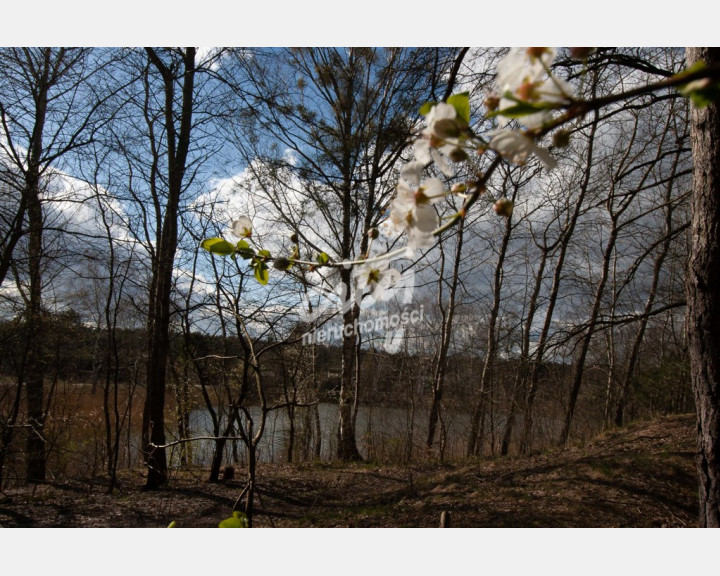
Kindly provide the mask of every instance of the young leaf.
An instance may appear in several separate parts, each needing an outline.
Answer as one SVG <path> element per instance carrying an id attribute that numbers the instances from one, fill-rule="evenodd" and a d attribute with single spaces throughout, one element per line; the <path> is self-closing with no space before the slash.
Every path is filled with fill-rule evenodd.
<path id="1" fill-rule="evenodd" d="M 426 103 L 422 105 L 419 111 L 421 115 L 425 116 L 429 113 L 432 108 L 436 103 L 434 102 L 426 102 Z"/>
<path id="2" fill-rule="evenodd" d="M 221 238 L 211 238 L 204 240 L 201 244 L 202 248 L 212 253 L 224 256 L 232 255 L 236 249 L 232 244 Z"/>
<path id="3" fill-rule="evenodd" d="M 248 528 L 248 523 L 247 516 L 243 513 L 239 511 L 234 511 L 233 516 L 224 520 L 219 523 L 218 527 L 223 528 Z"/>
<path id="4" fill-rule="evenodd" d="M 463 93 L 453 95 L 448 98 L 447 103 L 455 108 L 457 114 L 457 118 L 461 120 L 466 124 L 469 124 L 470 120 L 470 110 L 469 93 L 465 92 Z"/>
<path id="5" fill-rule="evenodd" d="M 678 92 L 691 100 L 696 107 L 703 108 L 712 102 L 720 99 L 720 82 L 713 81 L 709 78 L 700 78 L 677 86 Z M 681 79 L 706 69 L 707 65 L 704 61 L 700 60 L 683 71 L 673 76 L 673 79 Z"/>
<path id="6" fill-rule="evenodd" d="M 329 257 L 327 253 L 323 252 L 319 254 L 318 254 L 316 258 L 316 259 L 321 266 L 326 265 L 329 261 Z"/>
<path id="7" fill-rule="evenodd" d="M 536 113 L 551 107 L 546 104 L 533 104 L 522 101 L 518 101 L 515 105 L 504 108 L 500 110 L 497 110 L 487 115 L 488 117 L 503 116 L 507 118 L 517 118 Z"/>
<path id="8" fill-rule="evenodd" d="M 255 257 L 255 252 L 245 240 L 240 240 L 237 244 L 237 251 L 243 259 L 249 259 Z"/>
<path id="9" fill-rule="evenodd" d="M 254 266 L 254 275 L 257 281 L 262 285 L 267 285 L 269 278 L 269 270 L 267 265 L 263 262 L 257 261 Z"/>
<path id="10" fill-rule="evenodd" d="M 673 77 L 675 79 L 681 79 L 695 73 L 703 70 L 707 68 L 707 64 L 702 60 L 698 60 L 691 66 L 680 72 Z"/>
<path id="11" fill-rule="evenodd" d="M 713 82 L 709 79 L 701 79 L 690 82 L 677 90 L 684 96 L 689 97 L 696 107 L 702 108 L 715 101 L 720 100 L 720 82 Z"/>

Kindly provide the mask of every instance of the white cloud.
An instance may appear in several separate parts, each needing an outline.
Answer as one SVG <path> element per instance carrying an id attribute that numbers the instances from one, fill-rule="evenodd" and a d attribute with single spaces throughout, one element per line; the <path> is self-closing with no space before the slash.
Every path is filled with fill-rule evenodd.
<path id="1" fill-rule="evenodd" d="M 198 47 L 196 50 L 195 62 L 198 68 L 206 68 L 212 71 L 218 71 L 221 67 L 223 55 L 223 48 L 217 47 Z"/>

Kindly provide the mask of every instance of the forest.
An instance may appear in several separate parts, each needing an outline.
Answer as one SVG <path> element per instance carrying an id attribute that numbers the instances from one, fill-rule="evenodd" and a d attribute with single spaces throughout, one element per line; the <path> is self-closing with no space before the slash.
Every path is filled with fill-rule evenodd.
<path id="1" fill-rule="evenodd" d="M 527 49 L 529 61 L 551 84 L 521 82 L 515 96 L 498 93 L 498 79 L 520 52 L 506 48 L 353 48 L 0 48 L 0 497 L 0 524 L 16 525 L 2 510 L 39 486 L 73 486 L 84 494 L 165 493 L 191 479 L 206 490 L 227 490 L 231 506 L 209 523 L 266 524 L 270 486 L 320 471 L 379 469 L 428 472 L 497 462 L 519 467 L 544 453 L 562 454 L 647 423 L 666 422 L 685 442 L 671 450 L 687 454 L 678 474 L 700 500 L 699 525 L 717 526 L 720 520 L 717 398 L 720 350 L 712 288 L 718 285 L 718 189 L 708 168 L 707 204 L 701 204 L 697 167 L 717 166 L 718 53 L 669 48 Z M 710 246 L 708 259 L 698 264 L 700 237 Z M 706 304 L 688 286 L 708 287 Z M 527 139 L 509 151 L 508 134 Z M 61 510 L 54 525 L 72 525 Z M 689 270 L 699 270 L 704 280 L 689 280 Z M 536 525 L 520 515 L 512 525 Z"/>

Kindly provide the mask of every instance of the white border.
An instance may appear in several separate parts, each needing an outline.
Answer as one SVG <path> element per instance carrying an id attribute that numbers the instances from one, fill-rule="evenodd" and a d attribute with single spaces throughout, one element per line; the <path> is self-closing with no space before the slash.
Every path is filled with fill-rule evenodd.
<path id="1" fill-rule="evenodd" d="M 527 0 L 500 2 L 459 1 L 451 2 L 364 0 L 341 2 L 334 0 L 269 0 L 252 2 L 247 0 L 211 0 L 206 2 L 131 0 L 108 4 L 85 0 L 52 1 L 38 0 L 30 5 L 14 1 L 3 7 L 1 45 L 137 46 L 141 45 L 298 46 L 368 45 L 373 46 L 427 46 L 592 45 L 673 46 L 717 44 L 719 38 L 714 8 L 708 0 L 701 0 L 688 7 L 670 9 L 622 0 L 583 3 L 576 0 Z"/>

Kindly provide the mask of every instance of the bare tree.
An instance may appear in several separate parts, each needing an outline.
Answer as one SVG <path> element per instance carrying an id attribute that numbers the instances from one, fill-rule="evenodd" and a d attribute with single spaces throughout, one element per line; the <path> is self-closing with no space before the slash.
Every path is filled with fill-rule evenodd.
<path id="1" fill-rule="evenodd" d="M 297 233 L 310 258 L 325 252 L 334 260 L 352 260 L 364 256 L 369 246 L 368 233 L 382 218 L 394 191 L 395 165 L 409 143 L 410 126 L 404 111 L 417 108 L 431 94 L 438 81 L 435 50 L 425 50 L 352 48 L 348 49 L 305 49 L 255 54 L 252 59 L 241 53 L 238 58 L 249 87 L 239 94 L 246 102 L 244 108 L 255 114 L 247 120 L 252 136 L 243 139 L 241 151 L 255 174 L 255 181 L 275 214 L 285 225 L 287 234 Z M 343 330 L 342 347 L 343 362 L 339 400 L 338 457 L 344 460 L 360 459 L 355 439 L 354 418 L 357 408 L 358 366 L 355 361 L 360 340 L 352 329 Z M 352 269 L 339 268 L 336 279 L 345 287 L 344 301 L 351 303 Z M 356 326 L 360 311 L 358 304 L 350 304 L 343 311 L 343 326 Z M 279 157 L 277 150 L 262 151 L 269 141 L 276 149 L 278 144 L 292 153 Z M 266 134 L 266 141 L 257 137 L 258 133 Z"/>
<path id="2" fill-rule="evenodd" d="M 488 407 L 492 412 L 492 389 L 495 379 L 500 333 L 501 307 L 503 299 L 503 289 L 507 290 L 505 279 L 505 269 L 513 236 L 518 227 L 517 218 L 510 214 L 505 219 L 503 233 L 499 245 L 492 277 L 492 299 L 487 321 L 487 328 L 484 358 L 476 389 L 467 447 L 467 456 L 482 455 L 484 445 L 485 423 Z M 501 189 L 509 191 L 508 199 L 512 202 L 518 201 L 520 188 L 527 183 L 528 175 L 522 168 L 507 168 L 502 176 Z"/>
<path id="3" fill-rule="evenodd" d="M 0 119 L 2 130 L 0 141 L 0 180 L 14 196 L 3 207 L 4 226 L 2 233 L 0 261 L 0 285 L 15 261 L 15 253 L 21 239 L 26 237 L 27 290 L 25 319 L 28 325 L 25 370 L 17 388 L 25 387 L 29 433 L 27 439 L 27 480 L 44 482 L 46 471 L 44 428 L 44 365 L 42 356 L 43 328 L 43 261 L 45 254 L 43 197 L 48 181 L 69 155 L 91 142 L 100 124 L 97 113 L 105 99 L 95 91 L 92 77 L 102 66 L 88 49 L 50 48 L 8 48 L 0 51 L 0 64 L 3 72 L 0 78 Z"/>
<path id="4" fill-rule="evenodd" d="M 445 251 L 443 246 L 439 247 L 441 252 L 440 258 L 441 264 L 438 285 L 438 305 L 441 316 L 441 339 L 436 353 L 432 385 L 432 394 L 426 442 L 426 450 L 431 449 L 434 444 L 438 421 L 441 423 L 441 447 L 444 443 L 445 432 L 442 422 L 441 410 L 443 393 L 448 365 L 448 355 L 450 350 L 454 316 L 456 309 L 456 299 L 463 246 L 464 224 L 464 219 L 458 226 L 452 263 L 452 269 L 449 280 L 448 298 L 445 304 L 443 294 L 443 284 L 447 281 L 444 277 L 445 259 Z"/>

